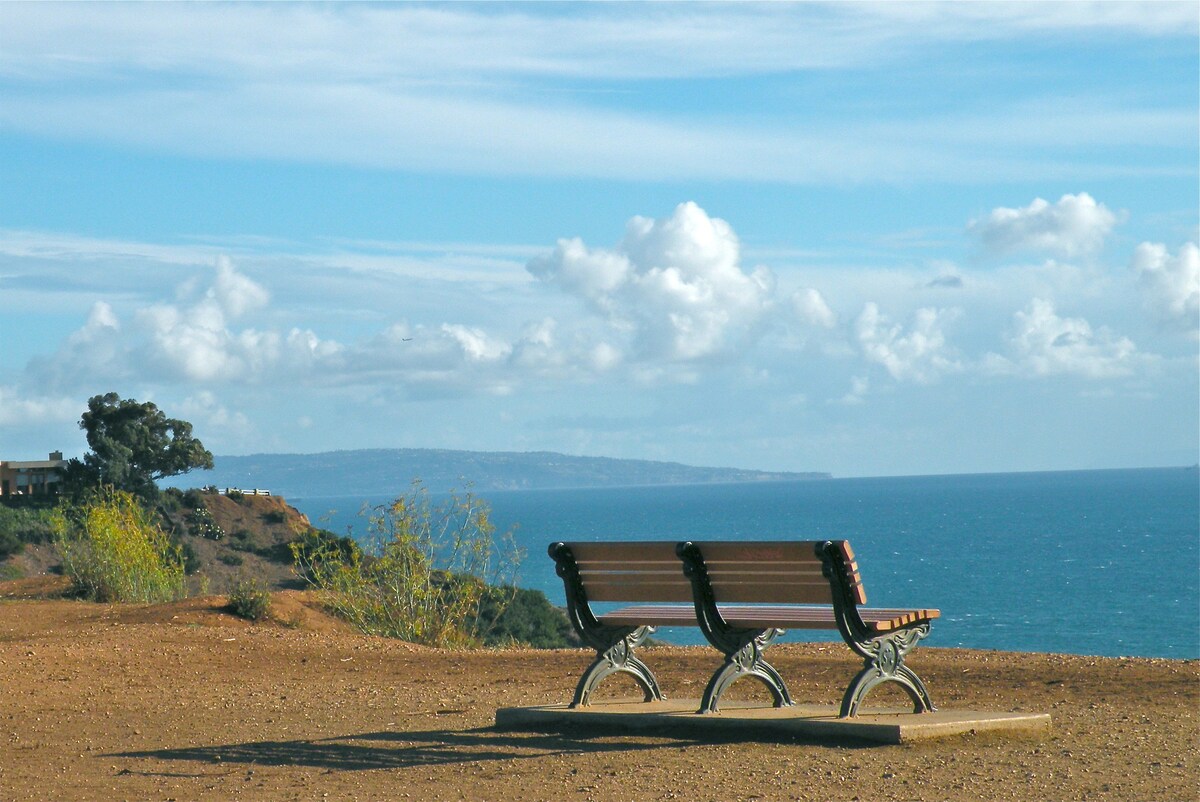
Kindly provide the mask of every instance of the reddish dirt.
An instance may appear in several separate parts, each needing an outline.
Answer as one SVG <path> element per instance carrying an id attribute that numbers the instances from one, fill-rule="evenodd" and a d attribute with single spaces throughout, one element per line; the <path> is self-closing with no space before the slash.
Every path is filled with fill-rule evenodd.
<path id="1" fill-rule="evenodd" d="M 309 593 L 276 593 L 273 622 L 253 625 L 224 613 L 221 596 L 148 607 L 30 599 L 53 588 L 0 582 L 0 800 L 520 800 L 928 800 L 1194 800 L 1200 797 L 1200 666 L 1195 662 L 1020 654 L 925 648 L 911 658 L 944 709 L 1051 712 L 1053 729 L 1037 736 L 974 735 L 902 746 L 693 739 L 612 731 L 547 734 L 497 731 L 492 725 L 496 708 L 566 701 L 589 656 L 581 650 L 540 651 L 524 649 L 448 652 L 354 634 L 322 612 Z M 835 644 L 781 645 L 770 651 L 798 701 L 833 704 L 857 666 L 850 652 Z M 669 697 L 697 698 L 715 657 L 708 649 L 665 647 L 647 652 Z M 606 693 L 628 697 L 634 686 L 614 677 Z M 869 702 L 894 706 L 904 698 L 879 689 Z M 739 683 L 743 695 L 767 697 L 754 683 Z"/>

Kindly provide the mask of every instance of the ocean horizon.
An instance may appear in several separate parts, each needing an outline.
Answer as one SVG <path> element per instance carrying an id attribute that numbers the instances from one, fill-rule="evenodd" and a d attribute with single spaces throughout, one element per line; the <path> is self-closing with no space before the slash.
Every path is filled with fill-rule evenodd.
<path id="1" fill-rule="evenodd" d="M 545 549 L 554 540 L 669 539 L 848 539 L 857 553 L 870 606 L 939 608 L 927 645 L 1106 656 L 1200 658 L 1200 469 L 1183 467 L 825 479 L 819 480 L 475 492 L 490 505 L 498 532 L 511 530 L 524 555 L 516 584 L 545 592 L 553 604 L 564 605 L 563 588 Z M 287 499 L 317 526 L 365 541 L 368 525 L 360 511 L 391 499 L 353 495 Z M 656 637 L 671 643 L 703 643 L 695 628 L 661 629 Z M 786 635 L 783 640 L 838 640 L 837 634 L 806 632 Z"/>

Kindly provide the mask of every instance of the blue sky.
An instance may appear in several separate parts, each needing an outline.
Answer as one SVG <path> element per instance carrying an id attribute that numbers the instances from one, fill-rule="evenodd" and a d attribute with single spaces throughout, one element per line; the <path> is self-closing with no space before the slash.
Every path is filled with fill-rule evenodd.
<path id="1" fill-rule="evenodd" d="M 0 457 L 18 460 L 87 449 L 77 423 L 89 396 L 113 390 L 186 419 L 215 454 L 395 447 L 536 450 L 781 470 L 827 470 L 841 476 L 1191 465 L 1200 449 L 1199 41 L 1196 3 L 722 4 L 453 4 L 431 5 L 2 4 L 0 15 Z"/>

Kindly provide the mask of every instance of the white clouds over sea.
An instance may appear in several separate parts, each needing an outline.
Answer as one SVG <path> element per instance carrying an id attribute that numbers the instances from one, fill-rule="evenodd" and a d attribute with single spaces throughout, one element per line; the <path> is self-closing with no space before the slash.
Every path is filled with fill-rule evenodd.
<path id="1" fill-rule="evenodd" d="M 390 446 L 559 451 L 774 469 L 829 470 L 842 475 L 1193 463 L 1199 440 L 1200 226 L 1196 209 L 1200 19 L 1195 3 L 926 3 L 466 4 L 0 4 L 0 459 L 83 448 L 76 422 L 88 396 L 113 390 L 196 420 L 198 435 L 219 454 Z"/>
<path id="2" fill-rule="evenodd" d="M 523 387 L 584 385 L 598 380 L 666 382 L 720 376 L 730 361 L 758 364 L 770 372 L 853 374 L 855 400 L 890 383 L 961 381 L 968 375 L 1024 379 L 1065 374 L 1096 380 L 1137 376 L 1155 364 L 1154 341 L 1137 346 L 1124 330 L 1149 331 L 1148 323 L 1160 316 L 1195 320 L 1198 288 L 1196 245 L 1189 242 L 1172 255 L 1164 246 L 1143 242 L 1132 255 L 1132 271 L 1118 267 L 1127 259 L 1111 258 L 1106 295 L 1144 291 L 1146 302 L 1094 327 L 1084 315 L 1061 315 L 1055 303 L 1079 303 L 1078 296 L 1024 298 L 1027 272 L 991 272 L 987 293 L 965 293 L 977 271 L 965 269 L 955 285 L 926 280 L 924 267 L 900 278 L 914 290 L 906 303 L 887 291 L 874 295 L 854 277 L 846 284 L 828 270 L 789 276 L 818 286 L 786 287 L 766 264 L 746 267 L 735 227 L 688 201 L 661 217 L 632 216 L 613 246 L 590 245 L 577 238 L 563 239 L 528 261 L 529 277 L 507 289 L 472 278 L 418 282 L 401 274 L 390 278 L 391 291 L 425 316 L 413 321 L 383 305 L 370 310 L 381 326 L 354 337 L 363 308 L 325 308 L 326 331 L 306 319 L 306 310 L 320 304 L 331 271 L 348 299 L 369 297 L 379 277 L 309 257 L 281 270 L 262 267 L 288 261 L 285 255 L 268 251 L 243 255 L 244 267 L 223 254 L 180 275 L 179 283 L 129 299 L 123 291 L 96 302 L 74 330 L 46 353 L 31 358 L 19 382 L 5 390 L 11 401 L 37 387 L 79 399 L 105 382 L 136 380 L 173 386 L 191 397 L 227 386 L 391 387 L 393 392 L 422 395 L 509 394 Z M 1116 217 L 1083 193 L 1052 206 L 1039 200 L 1020 210 L 997 208 L 985 233 L 977 220 L 966 225 L 963 236 L 999 237 L 1032 250 L 1097 258 Z M 509 311 L 480 319 L 431 318 L 430 311 L 445 294 L 492 296 Z M 12 275 L 45 269 L 52 247 L 36 248 L 38 259 L 29 258 L 31 234 L 22 234 L 4 255 Z M 99 247 L 92 260 L 70 253 L 77 283 L 96 287 L 110 264 L 110 248 Z M 829 386 L 826 402 L 844 395 L 844 386 Z M 840 315 L 826 302 L 826 295 L 843 299 Z M 149 244 L 136 248 L 141 261 L 157 251 Z M 1117 303 L 1102 297 L 1091 302 L 1099 310 Z M 1009 321 L 1003 328 L 985 328 L 1000 316 Z M 1071 267 L 1055 262 L 1051 270 L 1071 274 Z M 38 402 L 32 397 L 11 407 L 21 409 Z M 209 257 L 202 249 L 190 257 L 202 263 Z M 91 261 L 96 276 L 79 271 Z M 799 346 L 786 332 L 801 334 Z"/>

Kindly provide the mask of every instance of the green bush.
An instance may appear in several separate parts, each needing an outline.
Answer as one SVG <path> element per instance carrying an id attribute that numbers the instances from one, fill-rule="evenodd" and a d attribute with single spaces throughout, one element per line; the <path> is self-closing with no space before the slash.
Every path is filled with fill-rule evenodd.
<path id="1" fill-rule="evenodd" d="M 306 531 L 296 539 L 282 546 L 287 552 L 286 560 L 275 559 L 280 562 L 291 561 L 300 578 L 311 584 L 316 584 L 317 569 L 325 562 L 332 561 L 343 563 L 361 558 L 361 551 L 357 543 L 348 537 L 341 537 L 328 530 L 312 528 Z"/>
<path id="2" fill-rule="evenodd" d="M 53 539 L 53 531 L 52 522 L 53 508 L 46 506 L 29 506 L 11 507 L 0 503 L 0 542 L 18 541 L 22 543 L 35 544 L 49 542 Z"/>
<path id="3" fill-rule="evenodd" d="M 185 572 L 188 575 L 196 574 L 201 569 L 201 561 L 192 544 L 185 540 L 181 540 L 176 537 L 172 539 L 172 545 L 179 550 L 179 553 L 183 560 Z"/>
<path id="4" fill-rule="evenodd" d="M 244 562 L 244 558 L 239 554 L 231 553 L 220 554 L 219 560 L 223 563 L 230 566 L 241 566 Z"/>
<path id="5" fill-rule="evenodd" d="M 255 534 L 252 532 L 243 528 L 235 531 L 230 535 L 230 548 L 239 551 L 255 553 L 259 550 Z"/>
<path id="6" fill-rule="evenodd" d="M 476 637 L 485 645 L 527 644 L 536 648 L 562 648 L 578 645 L 578 639 L 564 613 L 553 606 L 541 591 L 508 587 L 492 587 L 484 594 L 475 632 Z"/>
<path id="7" fill-rule="evenodd" d="M 272 510 L 262 514 L 262 518 L 266 523 L 277 524 L 281 524 L 285 522 L 286 516 L 282 510 Z"/>
<path id="8" fill-rule="evenodd" d="M 186 594 L 183 556 L 180 549 L 172 544 L 147 511 L 130 492 L 104 488 L 78 504 L 59 506 L 52 516 L 55 543 L 62 558 L 64 570 L 80 594 L 95 601 L 156 602 L 183 598 Z"/>
<path id="9" fill-rule="evenodd" d="M 210 511 L 202 505 L 193 509 L 188 518 L 188 523 L 191 533 L 208 539 L 219 540 L 223 538 L 225 534 L 222 528 L 217 524 Z"/>
<path id="10" fill-rule="evenodd" d="M 416 482 L 412 491 L 368 512 L 369 550 L 343 549 L 336 540 L 293 544 L 298 572 L 323 592 L 328 606 L 363 632 L 443 647 L 478 646 L 480 615 L 488 585 L 504 572 L 514 572 L 519 558 L 510 533 L 497 538 L 487 505 L 472 494 L 453 494 L 435 505 L 425 488 Z M 505 600 L 497 597 L 496 604 L 502 608 Z"/>
<path id="11" fill-rule="evenodd" d="M 158 504 L 160 512 L 165 515 L 169 515 L 174 513 L 181 509 L 184 504 L 183 497 L 183 492 L 177 488 L 172 487 L 165 489 L 159 497 Z"/>
<path id="12" fill-rule="evenodd" d="M 4 560 L 13 555 L 19 554 L 26 544 L 14 533 L 0 530 L 0 560 Z"/>
<path id="13" fill-rule="evenodd" d="M 260 621 L 268 616 L 271 604 L 271 592 L 256 579 L 241 579 L 235 585 L 229 596 L 228 610 L 235 615 L 253 621 Z"/>

